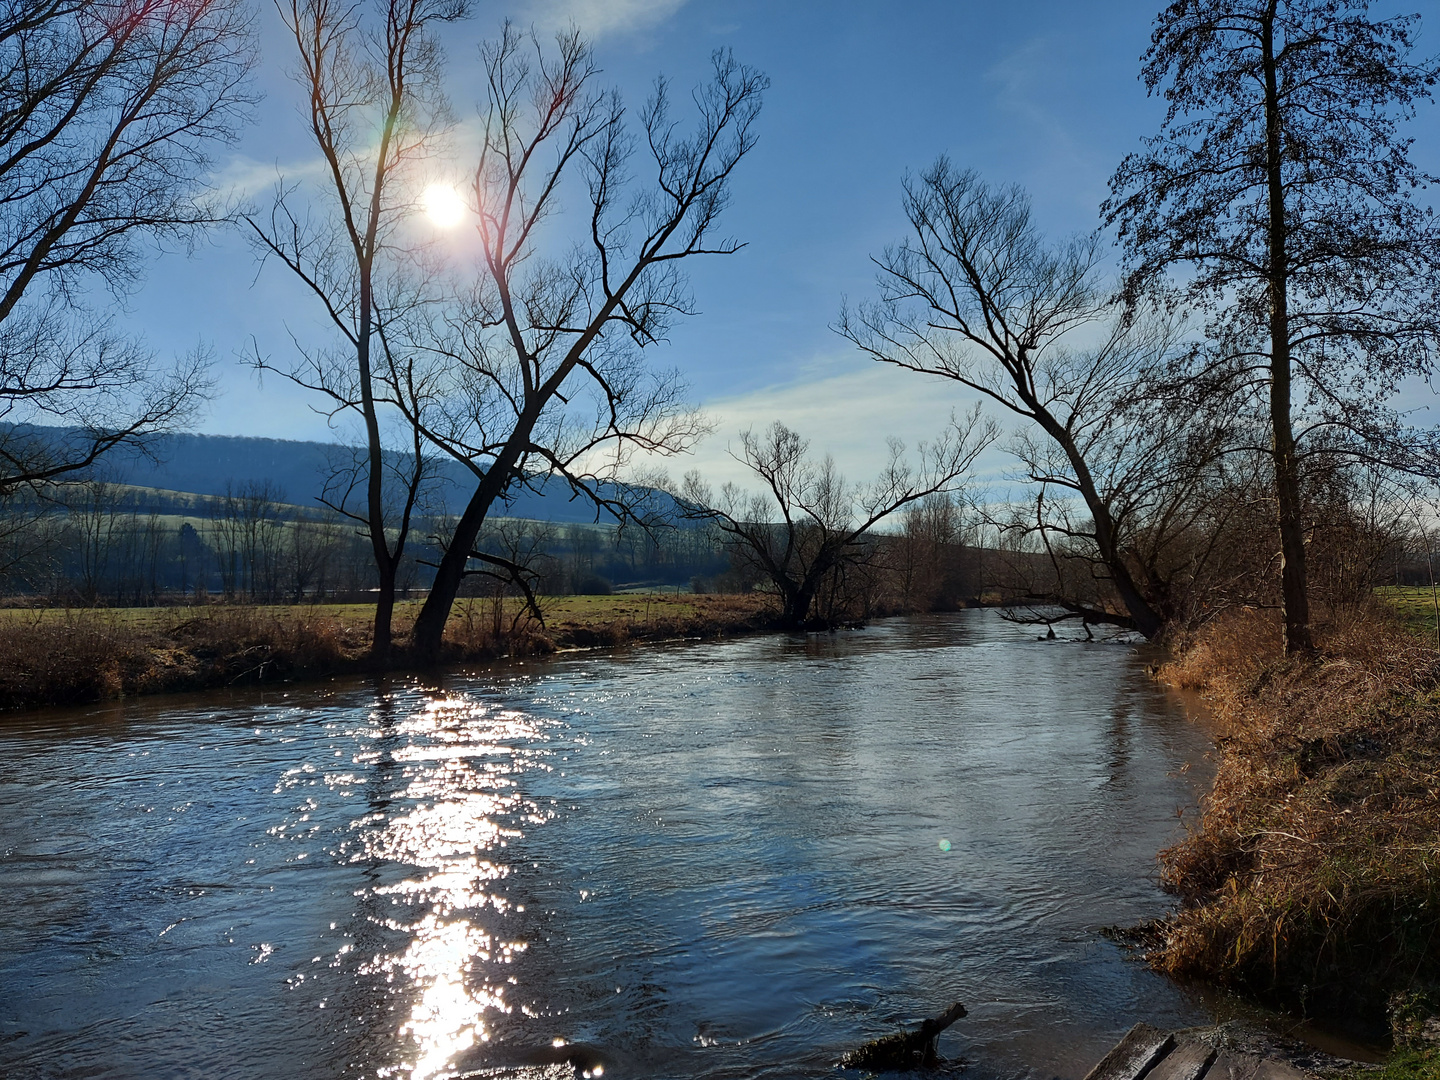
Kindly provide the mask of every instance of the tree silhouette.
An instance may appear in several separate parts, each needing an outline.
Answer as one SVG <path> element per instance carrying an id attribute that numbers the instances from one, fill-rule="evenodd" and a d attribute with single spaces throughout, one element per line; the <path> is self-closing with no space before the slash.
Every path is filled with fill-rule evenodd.
<path id="1" fill-rule="evenodd" d="M 1169 106 L 1160 131 L 1116 170 L 1104 212 L 1126 248 L 1128 297 L 1156 287 L 1206 312 L 1208 345 L 1199 356 L 1193 386 L 1235 399 L 1235 408 L 1251 407 L 1266 420 L 1278 522 L 1287 652 L 1311 650 L 1301 486 L 1306 455 L 1340 451 L 1399 463 L 1414 446 L 1384 404 L 1407 375 L 1429 375 L 1434 363 L 1440 232 L 1414 192 L 1430 180 L 1411 161 L 1399 129 L 1440 73 L 1435 61 L 1410 62 L 1418 17 L 1370 20 L 1366 3 L 1337 0 L 1175 0 L 1157 19 L 1142 74 L 1149 91 L 1162 93 Z"/>
<path id="2" fill-rule="evenodd" d="M 509 25 L 482 53 L 486 92 L 485 127 L 472 190 L 481 269 L 469 294 L 432 334 L 432 362 L 421 374 L 429 389 L 414 399 L 407 416 L 436 448 L 472 470 L 476 484 L 443 547 L 434 582 L 414 625 L 413 646 L 420 660 L 435 659 L 453 602 L 488 514 L 509 492 L 549 475 L 565 481 L 577 496 L 626 516 L 625 488 L 610 484 L 632 447 L 672 453 L 690 445 L 704 428 L 685 404 L 677 375 L 649 370 L 641 354 L 694 306 L 681 263 L 698 255 L 734 253 L 742 244 L 715 234 L 728 200 L 733 172 L 755 144 L 755 125 L 767 79 L 723 51 L 713 55 L 711 77 L 690 95 L 698 119 L 688 133 L 673 114 L 669 86 L 662 78 L 639 114 L 639 132 L 631 131 L 618 93 L 599 90 L 592 50 L 574 30 L 559 36 L 553 51 Z M 580 210 L 566 215 L 561 194 Z"/>
<path id="3" fill-rule="evenodd" d="M 209 389 L 208 360 L 200 351 L 170 366 L 84 303 L 85 293 L 97 280 L 122 298 L 134 288 L 155 242 L 187 244 L 225 213 L 207 190 L 212 148 L 233 138 L 252 98 L 247 84 L 254 57 L 246 5 L 239 0 L 8 0 L 0 5 L 0 421 L 0 495 L 86 470 L 116 445 L 143 443 L 144 435 L 185 421 Z"/>

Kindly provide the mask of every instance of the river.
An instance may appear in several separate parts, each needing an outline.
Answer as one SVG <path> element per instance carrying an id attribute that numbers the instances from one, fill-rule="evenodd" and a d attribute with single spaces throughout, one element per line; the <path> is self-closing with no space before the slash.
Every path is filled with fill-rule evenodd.
<path id="1" fill-rule="evenodd" d="M 567 1055 L 607 1077 L 745 1078 L 826 1076 L 845 1049 L 962 1001 L 970 1010 L 940 1041 L 974 1078 L 1078 1077 L 1136 1020 L 1178 1027 L 1210 1019 L 1201 998 L 1136 964 L 1099 932 L 1164 911 L 1154 855 L 1177 838 L 1211 776 L 1207 728 L 1146 674 L 1137 650 L 1117 643 L 1048 642 L 988 611 L 888 621 L 835 636 L 772 636 L 568 656 L 431 679 L 355 680 L 13 715 L 0 720 L 0 1060 L 3 1077 L 405 1078 L 571 1076 L 551 1063 Z"/>

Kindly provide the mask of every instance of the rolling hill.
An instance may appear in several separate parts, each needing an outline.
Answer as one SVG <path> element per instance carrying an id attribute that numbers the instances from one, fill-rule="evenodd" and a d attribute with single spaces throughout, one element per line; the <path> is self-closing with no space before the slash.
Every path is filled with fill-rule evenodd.
<path id="1" fill-rule="evenodd" d="M 269 483 L 280 492 L 280 501 L 299 506 L 318 506 L 317 499 L 336 463 L 347 459 L 351 448 L 315 442 L 196 434 L 166 434 L 153 437 L 147 444 L 147 453 L 131 447 L 120 447 L 105 457 L 97 475 L 117 483 L 189 495 L 218 496 L 250 484 Z M 505 516 L 566 523 L 596 522 L 596 511 L 588 501 L 574 496 L 565 484 L 548 479 L 538 492 L 520 491 L 501 513 Z M 458 462 L 436 459 L 438 479 L 432 497 L 449 513 L 459 513 L 474 486 L 474 476 Z M 63 429 L 46 433 L 63 439 Z"/>

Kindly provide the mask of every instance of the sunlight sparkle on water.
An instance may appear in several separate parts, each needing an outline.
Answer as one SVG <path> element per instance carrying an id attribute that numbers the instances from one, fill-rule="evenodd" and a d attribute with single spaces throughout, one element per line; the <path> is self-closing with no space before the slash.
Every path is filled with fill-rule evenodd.
<path id="1" fill-rule="evenodd" d="M 408 1015 L 396 1033 L 412 1044 L 411 1059 L 382 1072 L 387 1076 L 423 1080 L 447 1074 L 458 1057 L 492 1037 L 484 1019 L 487 1012 L 508 1013 L 502 980 L 486 976 L 491 965 L 510 965 L 525 944 L 495 938 L 493 920 L 506 914 L 511 905 L 492 885 L 508 876 L 510 867 L 487 856 L 522 834 L 507 822 L 546 820 L 516 792 L 514 776 L 537 764 L 535 752 L 519 748 L 539 736 L 531 720 L 513 711 L 490 711 L 483 704 L 463 698 L 434 698 L 393 725 L 394 732 L 408 737 L 406 744 L 386 749 L 384 757 L 405 769 L 404 813 L 370 813 L 352 822 L 358 834 L 340 847 L 349 862 L 403 864 L 420 871 L 399 881 L 370 888 L 368 894 L 387 901 L 370 919 L 408 937 L 403 950 L 378 954 L 361 972 L 381 977 L 409 1000 Z M 362 757 L 379 760 L 378 751 Z"/>

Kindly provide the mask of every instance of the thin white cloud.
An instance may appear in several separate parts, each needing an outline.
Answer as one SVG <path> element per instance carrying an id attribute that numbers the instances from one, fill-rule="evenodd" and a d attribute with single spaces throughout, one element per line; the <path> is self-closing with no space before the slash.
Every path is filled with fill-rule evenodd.
<path id="1" fill-rule="evenodd" d="M 314 181 L 327 175 L 324 158 L 317 154 L 306 160 L 287 163 L 263 162 L 242 154 L 235 154 L 209 176 L 211 189 L 227 197 L 240 200 L 251 199 L 265 195 L 279 182 L 290 183 Z"/>
<path id="2" fill-rule="evenodd" d="M 972 406 L 977 396 L 956 383 L 877 364 L 832 375 L 705 402 L 704 409 L 716 428 L 692 455 L 643 464 L 667 469 L 674 477 L 695 468 L 715 486 L 732 481 L 743 487 L 754 485 L 754 476 L 726 452 L 738 444 L 738 432 L 750 427 L 760 430 L 777 419 L 809 440 L 813 456 L 832 455 L 843 474 L 855 481 L 870 481 L 888 460 L 888 438 L 898 438 L 911 450 L 943 433 L 953 413 L 960 416 Z M 979 473 L 997 476 L 1013 463 L 1002 451 L 991 449 L 977 463 Z"/>
<path id="3" fill-rule="evenodd" d="M 1077 221 L 1088 230 L 1088 218 L 1107 193 L 1105 184 L 1113 165 L 1104 152 L 1077 135 L 1074 103 L 1074 74 L 1065 57 L 1065 42 L 1051 35 L 1041 35 L 1022 44 L 992 65 L 985 73 L 985 81 L 994 89 L 997 112 L 1010 118 L 1015 129 L 1030 132 L 1029 143 L 1038 154 L 1024 179 L 1033 196 L 1046 195 L 1078 211 Z M 1008 181 L 1010 177 L 986 176 L 992 182 Z"/>
<path id="4" fill-rule="evenodd" d="M 686 0 L 530 0 L 524 16 L 542 31 L 562 30 L 574 23 L 589 39 L 650 29 L 671 17 L 685 4 Z"/>

